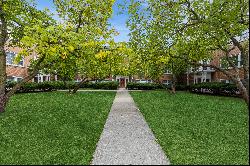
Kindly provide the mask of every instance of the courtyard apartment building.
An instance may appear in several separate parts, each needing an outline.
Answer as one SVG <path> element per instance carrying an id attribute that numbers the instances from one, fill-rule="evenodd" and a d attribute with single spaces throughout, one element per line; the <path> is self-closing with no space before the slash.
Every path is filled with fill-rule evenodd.
<path id="1" fill-rule="evenodd" d="M 182 77 L 183 81 L 182 82 L 186 84 L 189 85 L 189 84 L 193 84 L 205 82 L 218 82 L 231 83 L 230 79 L 221 72 L 214 69 L 210 67 L 205 67 L 199 66 L 201 67 L 195 68 L 191 67 Z M 212 64 L 219 67 L 223 68 L 229 71 L 229 72 L 233 72 L 233 69 L 229 67 L 225 64 L 225 57 L 222 51 L 219 50 L 215 51 L 213 55 L 213 59 L 210 61 L 202 61 L 199 63 Z M 244 78 L 243 62 L 242 57 L 238 48 L 236 48 L 230 52 L 230 57 L 231 59 L 239 69 L 240 73 L 240 78 L 243 79 L 245 79 Z"/>
<path id="2" fill-rule="evenodd" d="M 188 85 L 193 84 L 204 82 L 221 82 L 230 83 L 231 81 L 224 74 L 209 67 L 202 67 L 194 68 L 192 67 L 176 81 L 179 83 Z M 16 47 L 14 48 L 6 48 L 6 52 L 7 56 L 6 58 L 7 80 L 10 81 L 19 81 L 26 77 L 28 74 L 29 67 L 31 58 L 35 58 L 36 54 L 30 55 L 32 56 L 24 57 L 17 65 L 14 60 L 18 52 L 22 50 Z M 142 79 L 136 76 L 131 77 L 127 76 L 117 76 L 111 77 L 106 79 L 106 81 L 118 81 L 121 87 L 126 87 L 127 83 L 130 82 L 149 83 L 153 82 L 152 80 Z M 242 80 L 243 78 L 242 58 L 240 52 L 237 48 L 230 52 L 230 54 L 234 60 L 236 64 L 240 69 L 240 73 Z M 201 63 L 213 64 L 217 66 L 224 67 L 222 62 L 224 57 L 223 52 L 218 50 L 214 54 L 214 58 L 210 61 L 204 61 Z M 172 74 L 170 70 L 166 70 L 160 79 L 160 82 L 166 85 L 171 85 L 172 81 Z M 35 78 L 30 81 L 34 82 L 38 82 L 49 81 L 52 79 L 50 75 L 42 74 L 38 74 Z M 54 77 L 53 80 L 57 80 L 57 76 Z M 228 70 L 233 70 L 229 68 Z"/>
<path id="3" fill-rule="evenodd" d="M 188 85 L 200 83 L 205 82 L 217 82 L 232 83 L 230 79 L 221 72 L 214 69 L 210 67 L 203 67 L 201 66 L 196 68 L 192 67 L 186 70 L 188 71 L 177 78 L 177 83 L 179 84 Z M 224 68 L 232 72 L 233 70 L 224 63 L 225 61 L 225 56 L 222 51 L 218 50 L 214 52 L 212 60 L 208 61 L 200 61 L 200 63 L 211 64 Z M 242 58 L 240 52 L 238 48 L 236 48 L 230 52 L 230 58 L 234 61 L 236 66 L 240 69 L 240 79 L 244 79 L 243 66 L 242 68 L 243 63 Z M 120 83 L 120 87 L 126 87 L 127 82 L 136 82 L 145 83 L 152 82 L 152 80 L 140 79 L 136 76 L 131 79 L 128 77 L 123 76 L 119 76 L 115 78 Z M 160 83 L 167 85 L 171 85 L 173 76 L 170 70 L 166 70 L 160 79 Z M 115 80 L 114 78 L 113 81 Z"/>

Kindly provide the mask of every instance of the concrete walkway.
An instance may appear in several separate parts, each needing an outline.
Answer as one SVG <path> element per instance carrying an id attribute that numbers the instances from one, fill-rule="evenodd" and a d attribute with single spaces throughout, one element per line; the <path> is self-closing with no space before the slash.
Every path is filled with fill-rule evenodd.
<path id="1" fill-rule="evenodd" d="M 170 163 L 158 143 L 156 143 L 155 138 L 152 132 L 145 121 L 142 115 L 139 111 L 134 102 L 132 98 L 129 94 L 127 90 L 121 89 L 123 90 L 118 90 L 110 112 L 100 139 L 97 145 L 97 147 L 91 164 L 94 165 L 169 165 Z"/>

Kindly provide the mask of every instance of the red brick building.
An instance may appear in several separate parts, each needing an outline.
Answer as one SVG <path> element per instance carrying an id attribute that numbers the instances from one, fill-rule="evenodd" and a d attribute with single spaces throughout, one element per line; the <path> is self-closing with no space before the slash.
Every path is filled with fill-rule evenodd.
<path id="1" fill-rule="evenodd" d="M 15 62 L 15 59 L 17 55 L 21 50 L 21 48 L 15 47 L 7 47 L 6 50 L 6 66 L 7 80 L 10 81 L 19 81 L 23 79 L 28 76 L 28 69 L 30 64 L 30 60 L 34 58 L 36 58 L 37 55 L 34 53 L 31 55 L 27 57 L 22 58 L 20 62 L 18 63 Z M 34 82 L 38 82 L 49 81 L 50 79 L 50 75 L 38 74 L 35 78 L 30 81 Z"/>
<path id="2" fill-rule="evenodd" d="M 228 77 L 221 72 L 214 69 L 210 67 L 199 67 L 197 68 L 190 68 L 186 73 L 181 76 L 178 80 L 181 84 L 194 84 L 204 82 L 221 82 L 230 83 L 231 81 Z M 218 50 L 213 52 L 213 59 L 210 61 L 201 61 L 200 63 L 212 64 L 219 67 L 223 68 L 229 71 L 230 72 L 234 72 L 233 69 L 226 65 L 225 60 L 225 55 L 222 51 Z M 240 52 L 238 48 L 236 48 L 230 52 L 230 57 L 238 68 L 239 68 L 240 73 L 240 77 L 243 79 L 244 78 L 243 74 L 242 59 Z"/>
<path id="3" fill-rule="evenodd" d="M 209 67 L 200 67 L 195 69 L 191 67 L 186 73 L 182 75 L 177 78 L 179 83 L 184 84 L 192 84 L 204 82 L 225 82 L 227 83 L 232 82 L 224 74 Z M 28 68 L 30 64 L 30 59 L 37 56 L 34 54 L 28 57 L 23 58 L 17 65 L 14 60 L 17 54 L 22 49 L 18 48 L 6 48 L 7 57 L 6 60 L 7 76 L 7 80 L 18 81 L 24 78 L 28 75 Z M 149 79 L 141 79 L 137 76 L 130 77 L 126 76 L 118 76 L 114 77 L 111 77 L 106 80 L 111 80 L 120 82 L 120 87 L 126 87 L 128 82 L 134 82 L 149 83 L 153 81 Z M 243 73 L 242 62 L 240 52 L 237 48 L 229 52 L 235 60 L 236 65 L 240 68 L 240 75 L 243 80 Z M 209 63 L 213 64 L 217 66 L 223 67 L 222 60 L 224 56 L 223 52 L 218 50 L 214 52 L 214 57 L 211 61 L 207 61 L 203 63 Z M 160 79 L 160 82 L 169 86 L 172 82 L 172 75 L 171 71 L 167 70 Z M 31 81 L 36 82 L 50 81 L 50 75 L 39 74 Z M 54 80 L 57 80 L 56 76 Z M 233 70 L 229 68 L 228 70 Z"/>

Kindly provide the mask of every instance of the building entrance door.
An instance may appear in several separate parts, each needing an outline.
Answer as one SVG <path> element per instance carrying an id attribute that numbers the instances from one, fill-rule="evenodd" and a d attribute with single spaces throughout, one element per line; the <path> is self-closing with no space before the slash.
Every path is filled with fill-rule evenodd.
<path id="1" fill-rule="evenodd" d="M 125 88 L 125 78 L 120 78 L 120 88 Z"/>

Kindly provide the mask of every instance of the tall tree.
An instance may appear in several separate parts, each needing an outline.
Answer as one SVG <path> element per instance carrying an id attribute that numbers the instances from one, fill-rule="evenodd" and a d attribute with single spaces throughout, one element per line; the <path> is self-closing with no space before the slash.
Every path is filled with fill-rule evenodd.
<path id="1" fill-rule="evenodd" d="M 109 39 L 114 30 L 109 29 L 107 20 L 112 15 L 112 6 L 114 2 L 113 0 L 105 1 L 98 0 L 94 1 L 84 0 L 54 0 L 55 5 L 60 18 L 63 19 L 61 23 L 51 21 L 45 12 L 39 12 L 30 2 L 21 0 L 13 0 L 7 1 L 1 0 L 1 29 L 3 33 L 1 33 L 1 39 L 4 39 L 2 43 L 1 66 L 3 72 L 0 76 L 1 94 L 0 111 L 3 111 L 6 104 L 9 98 L 21 85 L 34 77 L 41 70 L 56 70 L 63 76 L 71 78 L 80 71 L 78 69 L 79 60 L 92 52 L 92 48 L 95 48 L 99 44 L 104 42 Z M 5 94 L 6 68 L 6 56 L 4 51 L 4 47 L 7 41 L 8 29 L 9 28 L 14 31 L 12 36 L 15 40 L 20 39 L 18 43 L 22 50 L 19 54 L 19 58 L 22 56 L 28 56 L 34 52 L 38 55 L 35 60 L 32 61 L 30 68 L 32 70 L 29 76 L 25 78 L 19 83 L 9 92 Z M 16 23 L 16 20 L 21 22 L 26 21 L 22 26 Z M 19 34 L 21 38 L 16 38 Z M 36 16 L 40 13 L 39 17 Z M 30 19 L 34 17 L 35 19 Z M 14 12 L 11 9 L 13 8 Z"/>
<path id="2" fill-rule="evenodd" d="M 130 8 L 131 17 L 129 21 L 130 28 L 132 31 L 132 41 L 135 45 L 140 42 L 138 34 L 140 32 L 147 32 L 149 28 L 152 33 L 146 33 L 147 35 L 154 34 L 158 34 L 157 38 L 155 38 L 164 50 L 167 47 L 170 51 L 165 55 L 184 59 L 191 64 L 201 65 L 205 65 L 198 62 L 205 59 L 209 60 L 213 58 L 213 51 L 220 50 L 224 52 L 224 55 L 228 64 L 233 70 L 228 70 L 212 64 L 206 64 L 205 66 L 213 67 L 215 69 L 223 73 L 236 84 L 241 93 L 243 98 L 249 106 L 249 93 L 248 89 L 249 79 L 249 57 L 248 42 L 244 42 L 238 39 L 245 33 L 249 33 L 249 10 L 248 1 L 244 0 L 235 1 L 233 0 L 198 0 L 194 1 L 188 0 L 182 0 L 178 1 L 172 0 L 148 0 L 145 5 L 145 1 L 137 0 L 132 0 Z M 234 64 L 230 56 L 230 52 L 234 49 L 239 49 L 243 61 L 242 66 L 244 73 L 244 80 L 241 80 L 240 75 L 240 67 Z M 145 34 L 142 38 L 144 39 Z M 140 25 L 135 27 L 135 25 Z"/>
<path id="3" fill-rule="evenodd" d="M 32 26 L 38 22 L 42 22 L 41 27 L 45 27 L 49 25 L 54 23 L 49 14 L 45 11 L 38 11 L 32 1 L 24 0 L 0 0 L 0 112 L 3 112 L 6 105 L 10 97 L 20 85 L 24 82 L 26 82 L 32 78 L 36 75 L 37 69 L 42 59 L 37 61 L 36 67 L 35 67 L 30 76 L 26 77 L 23 81 L 15 86 L 12 90 L 7 93 L 5 92 L 6 74 L 6 55 L 5 48 L 9 46 L 13 46 L 18 45 L 20 40 L 24 35 L 23 31 L 25 27 Z"/>
<path id="4" fill-rule="evenodd" d="M 65 52 L 65 56 L 62 57 L 58 56 L 49 63 L 48 64 L 54 63 L 46 68 L 54 72 L 62 78 L 66 78 L 69 80 L 73 80 L 76 76 L 80 76 L 82 79 L 74 89 L 72 92 L 75 93 L 82 84 L 87 81 L 93 77 L 101 77 L 99 69 L 105 64 L 103 60 L 103 63 L 98 59 L 96 55 L 105 55 L 107 52 L 107 50 L 103 50 L 104 46 L 112 39 L 111 35 L 115 33 L 115 31 L 109 27 L 108 20 L 112 14 L 112 7 L 114 2 L 113 0 L 105 1 L 106 2 L 99 0 L 95 1 L 83 0 L 72 0 L 68 1 L 64 0 L 54 0 L 55 5 L 57 6 L 57 10 L 64 22 L 64 24 L 68 24 L 72 26 L 71 32 L 75 42 L 73 43 L 72 39 L 68 40 L 62 40 L 63 45 L 67 45 L 71 47 L 71 51 Z"/>

